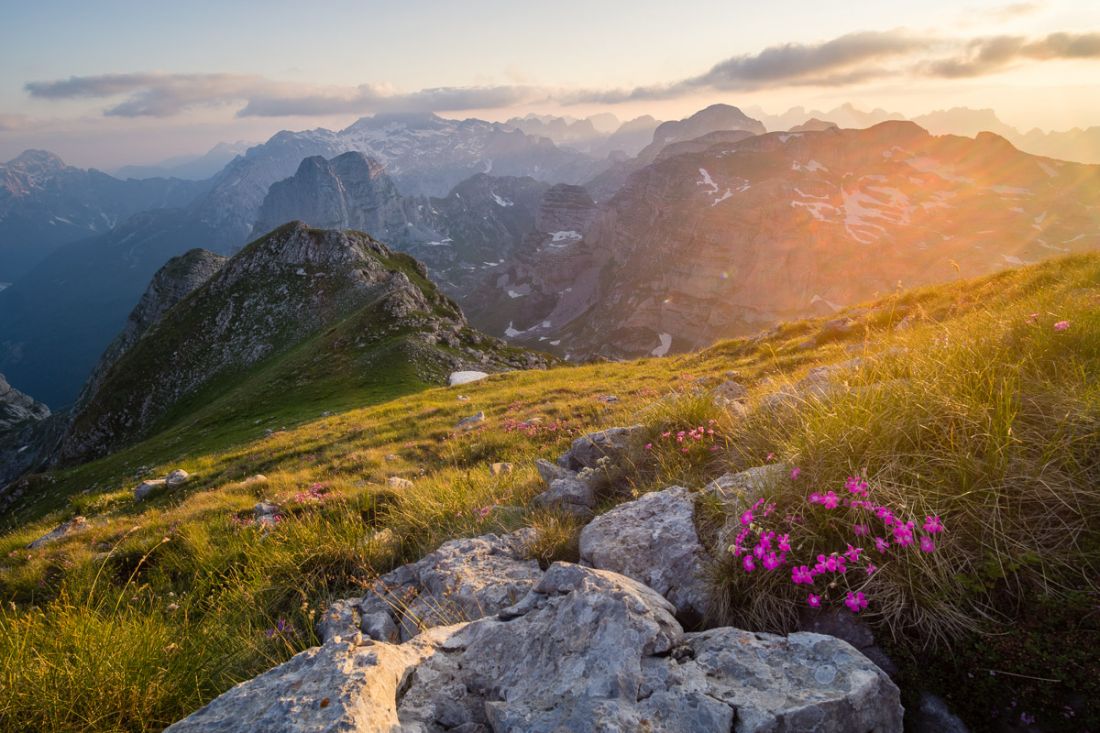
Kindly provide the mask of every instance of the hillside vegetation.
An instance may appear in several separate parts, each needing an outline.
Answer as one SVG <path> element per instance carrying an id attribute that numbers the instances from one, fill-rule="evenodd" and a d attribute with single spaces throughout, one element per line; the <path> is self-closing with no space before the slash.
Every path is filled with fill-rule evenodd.
<path id="1" fill-rule="evenodd" d="M 312 624 L 331 598 L 348 596 L 397 564 L 418 558 L 445 539 L 535 526 L 540 560 L 576 559 L 576 521 L 529 505 L 541 488 L 533 461 L 562 453 L 572 438 L 599 428 L 643 422 L 651 432 L 651 448 L 602 499 L 604 506 L 674 483 L 695 488 L 725 472 L 781 461 L 799 469 L 796 479 L 777 486 L 771 499 L 786 512 L 801 514 L 808 548 L 835 542 L 844 529 L 804 508 L 807 493 L 842 488 L 849 476 L 862 476 L 883 499 L 915 516 L 939 515 L 946 528 L 935 551 L 883 565 L 867 587 L 869 620 L 911 684 L 941 693 L 977 729 L 1024 714 L 1053 729 L 1078 730 L 1100 724 L 1085 702 L 1100 695 L 1094 669 L 1100 622 L 1100 255 L 1071 257 L 975 280 L 895 294 L 826 319 L 796 322 L 684 356 L 508 373 L 460 387 L 426 389 L 412 376 L 366 385 L 357 374 L 316 366 L 320 386 L 293 381 L 313 346 L 232 391 L 234 406 L 205 421 L 203 404 L 152 438 L 95 462 L 28 479 L 24 502 L 8 515 L 0 550 L 0 728 L 15 730 L 158 731 L 228 688 L 316 643 Z M 789 629 L 805 597 L 795 585 L 719 562 L 713 580 L 728 590 L 722 620 L 748 628 Z M 132 490 L 141 476 L 161 476 L 177 467 L 194 475 L 185 486 L 150 501 L 135 503 Z M 32 551 L 28 543 L 75 515 L 87 516 L 89 528 Z M 728 410 L 710 392 L 731 378 L 748 388 L 747 411 Z M 271 528 L 254 522 L 253 506 L 261 500 L 282 506 L 282 519 Z M 701 426 L 715 432 L 686 450 L 662 437 Z M 468 431 L 458 421 L 482 410 L 487 418 Z M 389 477 L 409 478 L 411 486 L 390 488 Z M 503 461 L 515 470 L 490 470 Z"/>

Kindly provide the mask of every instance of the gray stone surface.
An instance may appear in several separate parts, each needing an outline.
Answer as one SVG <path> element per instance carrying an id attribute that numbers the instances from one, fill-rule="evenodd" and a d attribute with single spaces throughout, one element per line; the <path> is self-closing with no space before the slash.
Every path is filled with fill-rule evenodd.
<path id="1" fill-rule="evenodd" d="M 326 640 L 336 635 L 349 636 L 359 631 L 373 638 L 385 638 L 390 629 L 376 614 L 388 615 L 401 640 L 411 638 L 423 629 L 492 615 L 522 599 L 542 574 L 536 561 L 528 558 L 528 547 L 535 537 L 534 530 L 526 529 L 502 536 L 491 534 L 473 538 L 449 541 L 417 562 L 402 566 L 382 576 L 364 597 L 335 602 L 318 623 L 318 634 Z"/>
<path id="2" fill-rule="evenodd" d="M 558 465 L 578 472 L 584 468 L 597 469 L 601 467 L 601 459 L 606 459 L 612 466 L 624 466 L 633 463 L 637 458 L 641 447 L 640 443 L 645 431 L 644 426 L 636 425 L 629 427 L 615 427 L 602 431 L 582 436 L 574 440 L 569 450 L 558 459 Z"/>
<path id="3" fill-rule="evenodd" d="M 908 722 L 913 733 L 970 733 L 964 722 L 953 713 L 944 699 L 930 692 L 923 692 L 920 697 L 917 710 L 910 710 Z"/>
<path id="4" fill-rule="evenodd" d="M 134 497 L 136 501 L 141 501 L 156 493 L 166 489 L 167 484 L 165 479 L 148 479 L 141 482 L 134 490 Z"/>
<path id="5" fill-rule="evenodd" d="M 28 549 L 36 549 L 56 541 L 66 536 L 86 530 L 90 526 L 85 517 L 81 516 L 77 516 L 72 519 L 59 525 L 59 526 L 28 544 Z"/>
<path id="6" fill-rule="evenodd" d="M 533 502 L 538 506 L 549 508 L 556 508 L 575 515 L 584 517 L 592 515 L 596 502 L 595 490 L 592 484 L 575 478 L 559 478 L 551 481 L 548 489 L 534 498 Z"/>
<path id="7" fill-rule="evenodd" d="M 695 622 L 706 616 L 709 609 L 711 592 L 704 575 L 708 556 L 699 539 L 694 522 L 694 502 L 691 494 L 686 488 L 674 486 L 620 505 L 596 518 L 581 531 L 579 543 L 581 561 L 595 568 L 613 571 L 627 576 L 645 584 L 672 602 L 681 618 Z"/>
<path id="8" fill-rule="evenodd" d="M 519 732 L 532 733 L 691 732 L 780 733 L 809 732 L 897 733 L 903 729 L 898 690 L 884 674 L 843 640 L 803 632 L 783 637 L 724 628 L 686 635 L 672 614 L 672 605 L 652 590 L 622 575 L 556 562 L 521 602 L 493 617 L 432 629 L 401 645 L 373 642 L 361 647 L 342 639 L 307 651 L 263 675 L 235 687 L 193 715 L 169 728 L 170 733 L 350 731 L 365 733 Z"/>

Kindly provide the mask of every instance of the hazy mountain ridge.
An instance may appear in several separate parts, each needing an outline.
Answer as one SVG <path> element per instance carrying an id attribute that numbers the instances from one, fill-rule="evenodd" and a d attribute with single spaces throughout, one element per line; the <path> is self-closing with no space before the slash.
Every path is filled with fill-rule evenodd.
<path id="1" fill-rule="evenodd" d="M 888 122 L 869 129 L 797 133 L 772 133 L 660 160 L 632 175 L 619 193 L 603 207 L 583 236 L 536 254 L 537 262 L 506 263 L 506 287 L 524 287 L 545 306 L 513 324 L 519 341 L 547 340 L 580 355 L 630 356 L 696 349 L 719 338 L 749 333 L 771 323 L 824 312 L 895 288 L 951 279 L 956 269 L 970 276 L 1066 253 L 1100 248 L 1100 209 L 1095 202 L 1100 167 L 1049 160 L 1017 151 L 1006 141 L 987 132 L 976 139 L 930 135 L 912 122 Z M 571 275 L 588 286 L 562 289 L 562 262 L 577 262 Z"/>
<path id="2" fill-rule="evenodd" d="M 138 180 L 121 180 L 94 169 L 85 170 L 66 165 L 59 157 L 46 151 L 28 150 L 16 158 L 0 165 L 0 281 L 13 283 L 62 245 L 108 231 L 127 217 L 146 210 L 184 206 L 202 194 L 208 186 L 205 182 L 158 178 Z"/>

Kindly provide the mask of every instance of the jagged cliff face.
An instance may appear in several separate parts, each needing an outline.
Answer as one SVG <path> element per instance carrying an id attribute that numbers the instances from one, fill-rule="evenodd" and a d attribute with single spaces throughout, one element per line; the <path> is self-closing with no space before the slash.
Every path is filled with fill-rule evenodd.
<path id="1" fill-rule="evenodd" d="M 195 249 L 170 260 L 156 273 L 139 302 L 131 313 L 122 331 L 106 350 L 92 373 L 73 409 L 73 413 L 79 413 L 85 405 L 100 389 L 104 380 L 112 367 L 130 350 L 147 331 L 155 325 L 177 304 L 208 281 L 227 261 L 226 257 L 201 249 Z"/>
<path id="2" fill-rule="evenodd" d="M 95 457 L 152 433 L 185 400 L 195 409 L 251 380 L 260 366 L 300 388 L 309 381 L 311 372 L 347 368 L 346 380 L 356 379 L 349 362 L 371 352 L 371 346 L 385 344 L 394 360 L 381 368 L 399 368 L 398 360 L 407 356 L 422 381 L 439 380 L 452 369 L 474 366 L 490 370 L 516 365 L 495 353 L 502 345 L 470 331 L 459 309 L 430 284 L 421 265 L 361 233 L 314 230 L 297 221 L 278 229 L 221 265 L 206 263 L 218 272 L 164 313 L 101 375 L 80 407 L 60 448 L 59 460 L 69 462 Z"/>
<path id="3" fill-rule="evenodd" d="M 1045 159 L 1022 153 L 997 136 L 933 137 L 911 123 L 886 123 L 867 130 L 830 130 L 797 134 L 775 133 L 662 159 L 636 173 L 583 234 L 561 253 L 600 267 L 593 286 L 560 290 L 551 308 L 528 317 L 552 322 L 549 330 L 516 336 L 521 342 L 544 337 L 575 354 L 630 356 L 694 349 L 721 338 L 754 332 L 767 324 L 821 313 L 898 288 L 982 274 L 1060 254 L 1100 248 L 1100 168 Z"/>
<path id="4" fill-rule="evenodd" d="M 479 172 L 502 176 L 531 176 L 539 180 L 576 182 L 595 175 L 605 165 L 577 151 L 558 148 L 549 139 L 531 136 L 505 125 L 477 120 L 449 120 L 428 113 L 366 117 L 338 132 L 320 129 L 300 132 L 281 132 L 231 163 L 215 178 L 213 190 L 194 209 L 196 218 L 215 228 L 235 232 L 240 242 L 250 234 L 259 237 L 265 231 L 253 230 L 269 186 L 294 174 L 303 158 L 314 156 L 329 158 L 348 152 L 360 152 L 382 165 L 400 192 L 408 196 L 443 196 L 460 182 Z"/>
<path id="5" fill-rule="evenodd" d="M 541 199 L 532 231 L 527 234 L 513 256 L 492 270 L 477 289 L 468 296 L 468 310 L 481 314 L 483 328 L 494 334 L 501 334 L 546 346 L 558 346 L 551 337 L 556 322 L 569 322 L 581 314 L 572 310 L 574 303 L 584 303 L 596 288 L 603 260 L 601 254 L 585 244 L 585 238 L 600 210 L 583 187 L 561 184 L 550 188 Z"/>
<path id="6" fill-rule="evenodd" d="M 304 160 L 294 176 L 273 185 L 262 207 L 255 231 L 266 231 L 290 220 L 300 220 L 315 227 L 364 231 L 425 262 L 432 277 L 450 294 L 461 300 L 485 272 L 511 255 L 527 233 L 533 230 L 536 208 L 548 185 L 530 178 L 502 177 L 477 174 L 455 186 L 446 197 L 403 196 L 381 164 L 361 153 L 352 152 L 327 160 L 318 156 Z M 477 312 L 470 315 L 478 323 Z"/>
<path id="7" fill-rule="evenodd" d="M 0 489 L 17 477 L 37 461 L 43 428 L 51 413 L 47 406 L 13 388 L 0 373 Z"/>

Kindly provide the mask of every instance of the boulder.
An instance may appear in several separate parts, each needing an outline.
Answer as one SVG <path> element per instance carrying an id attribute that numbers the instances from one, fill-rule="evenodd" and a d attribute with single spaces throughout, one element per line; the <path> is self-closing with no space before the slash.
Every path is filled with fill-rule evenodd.
<path id="1" fill-rule="evenodd" d="M 698 537 L 694 521 L 694 503 L 691 493 L 683 487 L 674 486 L 661 491 L 647 494 L 636 500 L 624 503 L 596 518 L 581 531 L 579 545 L 581 562 L 597 569 L 609 570 L 637 580 L 664 596 L 673 604 L 679 617 L 693 624 L 698 623 L 707 613 L 710 607 L 711 590 L 705 578 L 708 556 Z"/>
<path id="2" fill-rule="evenodd" d="M 580 517 L 587 517 L 593 514 L 596 503 L 595 489 L 592 483 L 573 477 L 552 479 L 548 489 L 535 497 L 533 501 L 535 505 L 546 508 L 555 508 Z"/>
<path id="3" fill-rule="evenodd" d="M 56 541 L 66 536 L 86 530 L 90 526 L 85 517 L 81 516 L 77 516 L 72 519 L 59 525 L 59 526 L 28 544 L 28 549 L 36 549 Z"/>
<path id="4" fill-rule="evenodd" d="M 182 469 L 175 469 L 166 476 L 165 483 L 169 488 L 174 488 L 187 482 L 191 475 L 186 471 Z"/>
<path id="5" fill-rule="evenodd" d="M 540 458 L 536 460 L 536 469 L 541 479 L 548 487 L 554 479 L 575 478 L 577 473 L 544 459 Z"/>
<path id="6" fill-rule="evenodd" d="M 634 463 L 641 453 L 641 441 L 646 430 L 641 424 L 629 427 L 616 427 L 579 437 L 574 440 L 569 450 L 557 460 L 559 466 L 578 472 L 584 468 L 595 469 L 602 467 L 601 459 L 606 459 L 611 465 L 623 467 Z"/>
<path id="7" fill-rule="evenodd" d="M 151 495 L 167 488 L 167 483 L 166 479 L 148 479 L 141 482 L 134 490 L 134 497 L 135 501 L 141 501 L 147 498 Z"/>
<path id="8" fill-rule="evenodd" d="M 696 634 L 683 632 L 668 602 L 652 590 L 622 575 L 556 562 L 520 602 L 492 617 L 433 629 L 399 645 L 377 642 L 361 647 L 343 638 L 303 652 L 273 670 L 234 688 L 168 730 L 172 733 L 267 731 L 355 731 L 359 733 L 461 731 L 465 733 L 496 731 L 603 733 L 729 731 L 740 733 L 789 733 L 812 730 L 898 733 L 903 729 L 899 692 L 890 679 L 848 644 L 832 637 L 801 633 L 783 637 L 722 628 Z"/>
<path id="9" fill-rule="evenodd" d="M 471 371 L 457 371 L 450 374 L 448 380 L 449 386 L 456 386 L 475 382 L 486 378 L 490 375 L 486 372 L 469 370 Z"/>
<path id="10" fill-rule="evenodd" d="M 706 485 L 702 491 L 718 500 L 727 514 L 727 520 L 717 533 L 715 545 L 712 549 L 715 555 L 721 555 L 727 552 L 741 528 L 739 518 L 741 513 L 761 497 L 766 497 L 780 482 L 788 480 L 790 469 L 788 464 L 780 462 L 753 467 L 742 472 L 725 474 Z"/>
<path id="11" fill-rule="evenodd" d="M 386 614 L 402 639 L 408 639 L 426 628 L 479 618 L 511 605 L 524 596 L 542 574 L 537 561 L 528 557 L 528 548 L 535 538 L 535 530 L 525 529 L 503 536 L 491 534 L 475 538 L 451 540 L 415 563 L 404 565 L 380 577 L 365 597 L 336 602 L 324 615 L 318 625 L 318 635 L 326 639 L 338 635 L 347 637 L 359 631 L 373 638 L 385 638 L 389 628 L 376 614 Z"/>

